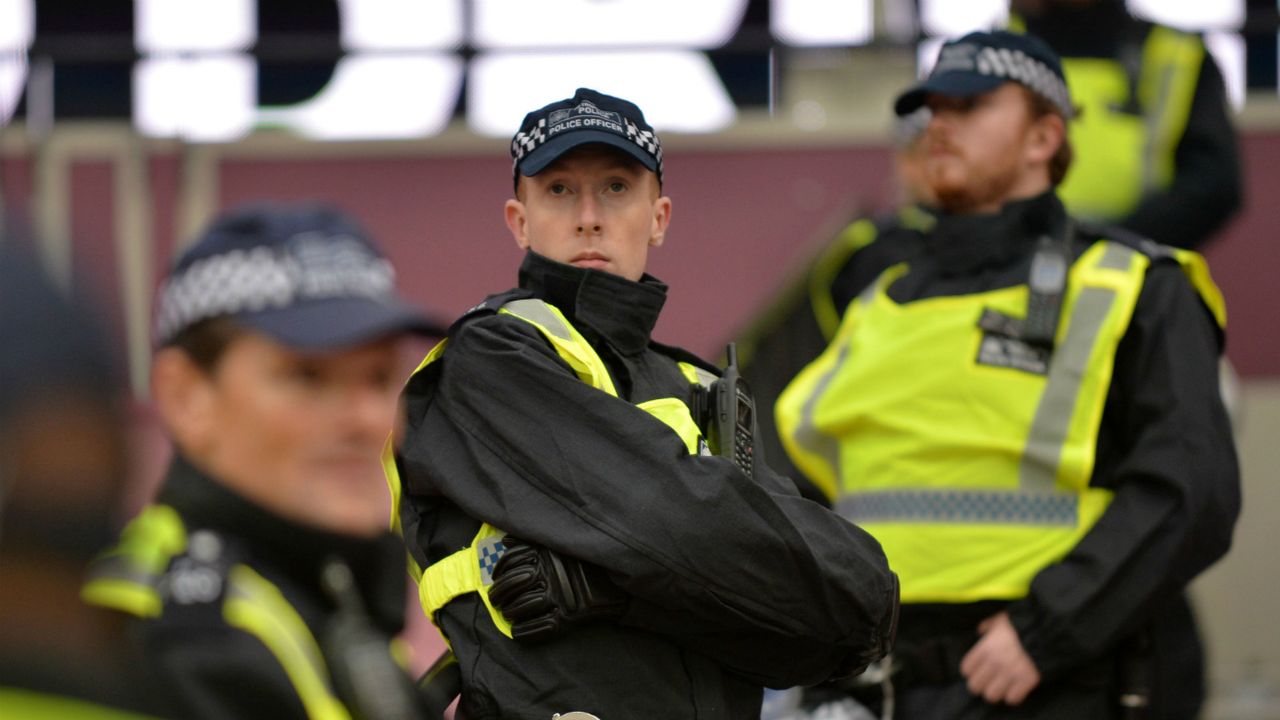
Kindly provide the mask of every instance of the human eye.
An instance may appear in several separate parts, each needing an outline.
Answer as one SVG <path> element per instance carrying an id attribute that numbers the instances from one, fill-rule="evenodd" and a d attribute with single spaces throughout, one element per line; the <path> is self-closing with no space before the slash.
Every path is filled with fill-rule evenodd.
<path id="1" fill-rule="evenodd" d="M 324 377 L 324 373 L 321 367 L 316 363 L 305 360 L 299 360 L 289 364 L 286 369 L 285 375 L 291 381 L 303 386 L 312 387 L 322 384 Z"/>
<path id="2" fill-rule="evenodd" d="M 607 186 L 610 193 L 622 193 L 627 189 L 627 185 L 625 182 L 618 180 L 613 180 Z"/>
<path id="3" fill-rule="evenodd" d="M 569 191 L 568 187 L 562 182 L 553 182 L 548 187 L 548 192 L 553 195 L 566 195 Z"/>

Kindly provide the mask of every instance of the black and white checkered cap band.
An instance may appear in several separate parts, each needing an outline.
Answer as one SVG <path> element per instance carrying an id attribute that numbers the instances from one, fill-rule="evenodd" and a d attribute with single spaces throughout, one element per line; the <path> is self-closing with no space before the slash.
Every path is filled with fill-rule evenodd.
<path id="1" fill-rule="evenodd" d="M 1020 83 L 1048 100 L 1067 118 L 1075 116 L 1067 84 L 1050 66 L 1020 50 L 966 44 L 944 46 L 933 74 L 951 71 L 975 72 L 982 75 L 1004 78 Z"/>
<path id="2" fill-rule="evenodd" d="M 166 281 L 159 292 L 155 339 L 162 345 L 191 325 L 207 318 L 285 308 L 306 301 L 358 297 L 390 300 L 394 298 L 395 276 L 390 262 L 369 252 L 366 246 L 351 238 L 327 237 L 319 253 L 314 243 L 310 250 L 295 245 L 287 250 L 266 246 L 235 250 L 198 260 Z"/>
<path id="3" fill-rule="evenodd" d="M 513 158 L 513 173 L 526 155 L 547 142 L 548 138 L 546 131 L 547 119 L 542 117 L 527 133 L 523 130 L 517 132 L 512 141 L 511 150 Z M 662 178 L 662 150 L 660 141 L 654 131 L 641 129 L 638 125 L 628 118 L 623 118 L 626 137 L 654 158 L 658 177 Z"/>

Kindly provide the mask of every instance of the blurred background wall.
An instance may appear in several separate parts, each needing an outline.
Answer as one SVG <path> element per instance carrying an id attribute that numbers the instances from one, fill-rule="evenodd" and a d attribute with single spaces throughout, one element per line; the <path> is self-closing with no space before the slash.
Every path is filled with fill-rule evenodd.
<path id="1" fill-rule="evenodd" d="M 408 296 L 453 315 L 512 283 L 521 256 L 502 223 L 501 205 L 511 192 L 507 143 L 523 112 L 586 85 L 637 100 L 662 134 L 673 220 L 667 244 L 652 256 L 651 271 L 673 287 L 657 336 L 709 356 L 819 247 L 853 216 L 891 207 L 890 103 L 944 36 L 1003 22 L 1004 2 L 923 0 L 699 0 L 695 3 L 660 0 L 292 0 L 0 0 L 0 221 L 38 249 L 63 284 L 96 298 L 132 380 L 136 412 L 135 508 L 158 482 L 168 451 L 146 403 L 151 298 L 168 261 L 214 212 L 253 199 L 319 199 L 335 202 L 361 218 L 389 252 Z M 1280 201 L 1280 102 L 1277 98 L 1277 4 L 1240 0 L 1210 2 L 1130 1 L 1131 11 L 1206 34 L 1234 103 L 1245 171 L 1245 208 L 1205 250 L 1230 312 L 1228 355 L 1238 375 L 1238 433 L 1244 473 L 1245 505 L 1232 554 L 1195 584 L 1210 656 L 1214 718 L 1280 717 L 1280 577 L 1274 551 L 1280 536 L 1272 517 L 1280 513 L 1280 355 L 1276 317 L 1280 309 Z M 420 622 L 415 631 L 426 661 L 439 645 Z"/>

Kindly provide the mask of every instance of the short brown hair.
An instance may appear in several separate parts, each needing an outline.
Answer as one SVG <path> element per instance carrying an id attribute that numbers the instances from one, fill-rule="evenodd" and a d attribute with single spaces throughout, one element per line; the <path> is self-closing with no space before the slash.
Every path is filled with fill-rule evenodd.
<path id="1" fill-rule="evenodd" d="M 164 347 L 173 347 L 182 351 L 206 374 L 213 375 L 229 345 L 249 331 L 227 316 L 218 316 L 199 321 L 182 330 L 167 343 Z"/>
<path id="2" fill-rule="evenodd" d="M 1049 114 L 1057 115 L 1063 120 L 1064 132 L 1061 145 L 1049 161 L 1049 169 L 1051 186 L 1058 187 L 1064 179 L 1072 163 L 1074 154 L 1069 137 L 1066 131 L 1069 126 L 1069 119 L 1063 116 L 1059 108 L 1047 98 L 1024 87 L 1024 94 L 1027 98 L 1032 119 L 1038 119 Z"/>

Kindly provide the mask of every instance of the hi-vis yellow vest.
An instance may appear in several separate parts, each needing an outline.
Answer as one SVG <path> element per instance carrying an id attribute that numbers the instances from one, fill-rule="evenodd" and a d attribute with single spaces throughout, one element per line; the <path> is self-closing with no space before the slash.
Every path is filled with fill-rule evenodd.
<path id="1" fill-rule="evenodd" d="M 1063 66 L 1073 102 L 1083 110 L 1069 125 L 1069 136 L 1075 152 L 1072 167 L 1057 191 L 1070 212 L 1079 218 L 1116 221 L 1131 212 L 1145 194 L 1168 187 L 1174 179 L 1176 150 L 1185 130 L 1206 48 L 1198 36 L 1159 26 L 1152 28 L 1143 46 L 1136 85 L 1122 62 L 1105 58 L 1063 57 Z"/>
<path id="2" fill-rule="evenodd" d="M 503 634 L 511 637 L 511 625 L 492 605 L 487 592 L 493 581 L 492 572 L 505 549 L 501 541 L 506 532 L 483 522 L 471 544 L 423 570 L 410 556 L 408 569 L 419 585 L 419 601 L 426 615 L 434 624 L 436 613 L 453 599 L 471 592 L 477 593 L 487 608 L 494 623 Z M 558 308 L 541 300 L 529 298 L 507 302 L 498 312 L 532 324 L 583 382 L 616 398 L 618 394 L 603 361 L 587 341 L 567 320 Z M 650 400 L 636 405 L 668 426 L 681 438 L 690 454 L 707 454 L 706 445 L 701 432 L 686 403 L 679 398 L 669 397 Z M 396 532 L 401 533 L 400 508 L 402 485 L 394 454 L 393 438 L 388 438 L 383 454 L 383 466 L 392 500 L 391 526 Z M 714 375 L 689 363 L 679 362 L 679 367 L 689 383 L 708 387 L 716 379 Z M 419 372 L 442 357 L 448 342 L 446 337 L 432 349 L 413 373 Z"/>
<path id="3" fill-rule="evenodd" d="M 935 297 L 898 305 L 885 291 L 906 266 L 894 267 L 850 305 L 834 341 L 781 395 L 776 410 L 780 435 L 796 466 L 834 498 L 837 511 L 875 536 L 900 579 L 902 603 L 961 602 L 1024 597 L 1035 574 L 1073 548 L 1108 506 L 1112 493 L 1090 486 L 1100 421 L 1110 383 L 1116 349 L 1130 322 L 1150 258 L 1123 245 L 1100 240 L 1084 253 L 1070 269 L 1054 351 L 1040 372 L 976 361 L 991 349 L 978 319 L 989 310 L 1016 318 L 1025 316 L 1029 292 L 1025 285 L 968 295 Z M 1219 322 L 1226 323 L 1222 300 L 1200 255 L 1178 250 L 1175 255 Z"/>
<path id="4" fill-rule="evenodd" d="M 272 652 L 290 680 L 310 720 L 350 720 L 350 713 L 336 695 L 318 642 L 296 609 L 273 583 L 245 564 L 236 564 L 228 571 L 222 609 L 223 618 L 228 625 L 256 637 Z M 163 601 L 158 588 L 173 558 L 185 552 L 188 545 L 188 531 L 176 510 L 164 504 L 155 504 L 145 508 L 124 530 L 120 543 L 95 561 L 88 581 L 81 592 L 82 599 L 89 604 L 118 611 L 140 618 L 158 618 L 163 612 Z"/>

